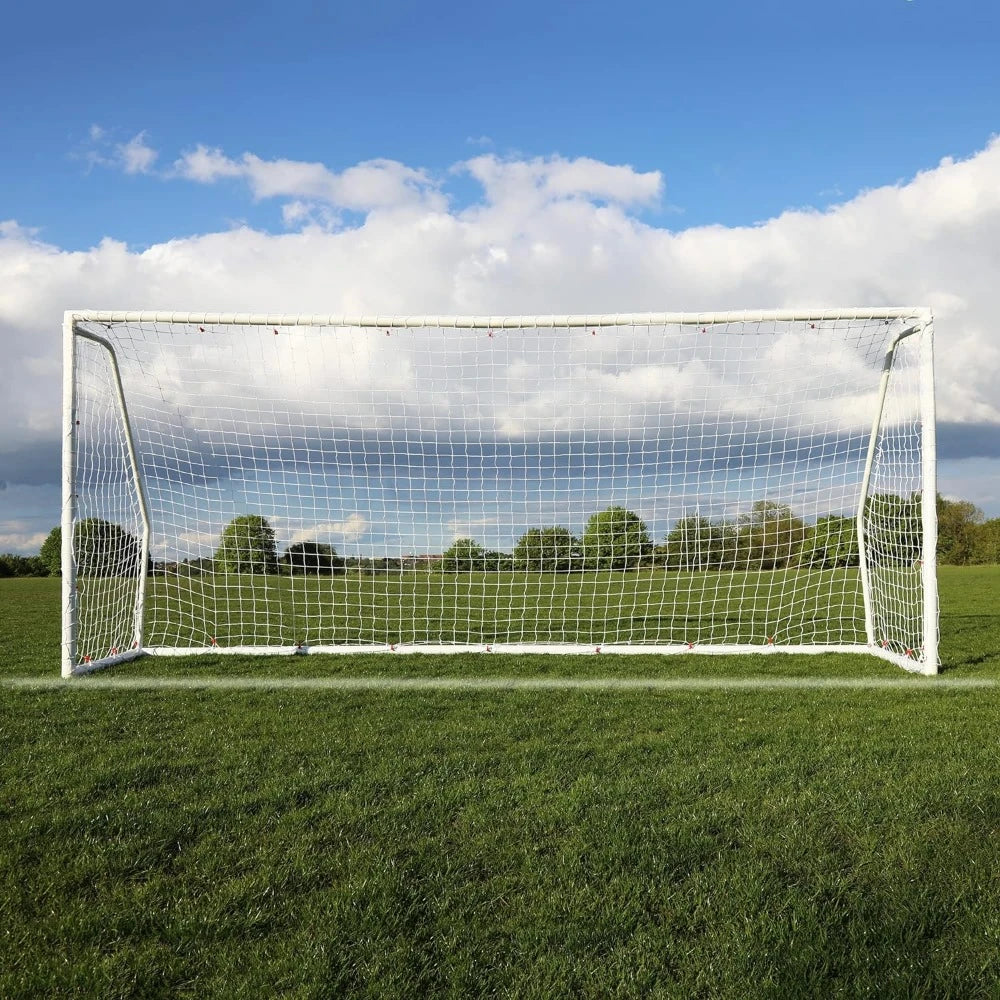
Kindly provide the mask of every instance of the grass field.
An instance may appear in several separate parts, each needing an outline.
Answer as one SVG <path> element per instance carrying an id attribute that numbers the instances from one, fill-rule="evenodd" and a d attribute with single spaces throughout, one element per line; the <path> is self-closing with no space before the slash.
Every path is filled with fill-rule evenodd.
<path id="1" fill-rule="evenodd" d="M 865 643 L 861 586 L 857 569 L 789 569 L 758 572 L 681 572 L 653 568 L 627 572 L 608 571 L 570 574 L 515 572 L 405 572 L 317 577 L 220 574 L 152 577 L 147 583 L 146 646 L 306 645 L 420 643 L 497 643 L 764 644 L 768 641 L 837 644 Z M 133 591 L 119 578 L 82 580 L 80 655 L 97 659 L 114 646 L 127 647 L 133 633 Z M 898 653 L 918 644 L 920 617 L 906 614 L 920 603 L 905 596 L 917 589 L 919 569 L 877 568 L 872 583 L 887 595 L 879 602 L 888 636 L 899 638 Z M 110 633 L 105 626 L 108 606 L 118 606 L 118 632 Z"/>
<path id="2" fill-rule="evenodd" d="M 58 682 L 58 585 L 54 580 L 0 580 L 0 996 L 579 997 L 1000 996 L 1000 728 L 1000 568 L 941 569 L 943 675 L 921 679 L 868 657 L 486 657 L 333 657 L 145 659 L 90 678 Z M 377 679 L 401 674 L 430 681 L 460 675 L 495 679 L 589 680 L 595 687 L 379 689 Z M 366 678 L 373 687 L 309 689 L 281 685 L 309 678 Z M 619 679 L 691 682 L 689 688 L 600 687 L 611 673 Z M 274 685 L 260 689 L 208 687 L 208 678 L 251 678 Z M 145 686 L 111 688 L 107 682 L 140 678 Z M 182 680 L 206 685 L 190 689 L 153 686 Z M 797 686 L 799 677 L 829 682 L 829 686 Z"/>

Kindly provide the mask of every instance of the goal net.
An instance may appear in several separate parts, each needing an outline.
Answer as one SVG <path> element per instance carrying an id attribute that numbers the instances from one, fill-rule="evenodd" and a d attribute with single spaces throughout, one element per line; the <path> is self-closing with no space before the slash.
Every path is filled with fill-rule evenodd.
<path id="1" fill-rule="evenodd" d="M 928 674 L 937 670 L 932 318 L 926 309 L 848 311 L 511 317 L 347 317 L 75 312 L 65 318 L 63 577 L 63 672 L 78 673 L 146 653 L 419 651 L 677 653 L 860 651 Z"/>

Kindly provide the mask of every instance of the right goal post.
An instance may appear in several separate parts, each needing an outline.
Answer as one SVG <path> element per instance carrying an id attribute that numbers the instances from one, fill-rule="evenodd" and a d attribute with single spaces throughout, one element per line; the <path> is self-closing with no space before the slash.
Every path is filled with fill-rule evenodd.
<path id="1" fill-rule="evenodd" d="M 863 652 L 925 674 L 938 670 L 933 322 L 929 309 L 876 309 L 522 316 L 346 316 L 75 311 L 64 321 L 63 672 L 67 676 L 148 654 L 475 651 L 622 653 Z"/>

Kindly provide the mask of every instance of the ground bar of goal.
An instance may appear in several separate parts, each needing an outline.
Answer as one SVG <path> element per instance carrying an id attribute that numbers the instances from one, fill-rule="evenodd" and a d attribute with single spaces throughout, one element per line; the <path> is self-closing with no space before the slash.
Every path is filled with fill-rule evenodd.
<path id="1" fill-rule="evenodd" d="M 485 643 L 473 645 L 452 644 L 392 643 L 386 644 L 307 644 L 278 647 L 249 645 L 181 647 L 147 647 L 142 652 L 155 656 L 230 655 L 256 655 L 287 656 L 318 654 L 383 654 L 396 655 L 417 654 L 440 655 L 480 654 L 635 655 L 702 655 L 791 654 L 812 655 L 849 653 L 875 656 L 910 671 L 924 673 L 928 668 L 920 661 L 880 647 L 855 644 L 826 645 L 804 644 L 762 644 L 758 646 L 729 644 L 682 644 L 660 645 L 624 644 L 564 644 L 542 643 L 533 644 Z"/>

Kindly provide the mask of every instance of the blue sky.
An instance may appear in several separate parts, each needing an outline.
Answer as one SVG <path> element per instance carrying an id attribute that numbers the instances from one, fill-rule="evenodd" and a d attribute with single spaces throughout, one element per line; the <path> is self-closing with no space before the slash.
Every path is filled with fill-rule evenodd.
<path id="1" fill-rule="evenodd" d="M 994 317 L 1000 238 L 1000 5 L 988 0 L 861 0 L 671 3 L 315 3 L 23 5 L 5 13 L 6 53 L 0 68 L 0 121 L 6 155 L 0 158 L 0 339 L 9 360 L 0 374 L 0 550 L 31 551 L 58 516 L 59 323 L 63 309 L 76 306 L 407 312 L 540 312 L 898 304 L 934 306 L 938 320 L 942 490 L 1000 516 L 1000 354 Z"/>
<path id="2" fill-rule="evenodd" d="M 771 0 L 692 3 L 508 3 L 495 5 L 440 2 L 309 3 L 239 4 L 20 4 L 5 15 L 9 43 L 0 72 L 5 143 L 0 190 L 0 218 L 14 218 L 63 248 L 86 248 L 107 235 L 136 246 L 221 228 L 240 218 L 256 226 L 281 228 L 274 204 L 255 204 L 240 190 L 191 191 L 144 176 L 123 178 L 87 164 L 90 126 L 98 124 L 120 143 L 143 131 L 166 162 L 198 143 L 262 157 L 322 162 L 335 171 L 378 156 L 441 171 L 479 149 L 529 156 L 583 156 L 665 173 L 665 199 L 653 215 L 671 228 L 704 224 L 742 225 L 772 217 L 788 207 L 822 206 L 910 175 L 946 156 L 967 157 L 998 129 L 1000 6 L 987 0 Z M 457 178 L 449 187 L 459 201 L 466 194 Z"/>

